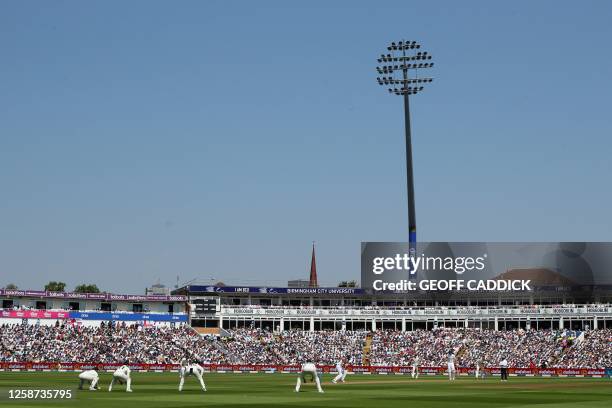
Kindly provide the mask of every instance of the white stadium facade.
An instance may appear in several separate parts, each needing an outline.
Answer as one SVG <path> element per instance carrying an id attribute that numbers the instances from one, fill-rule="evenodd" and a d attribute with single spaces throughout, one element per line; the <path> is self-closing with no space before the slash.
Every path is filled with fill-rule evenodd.
<path id="1" fill-rule="evenodd" d="M 324 330 L 398 330 L 407 331 L 440 327 L 464 327 L 494 330 L 527 329 L 583 329 L 612 328 L 612 297 L 607 288 L 600 288 L 595 302 L 587 304 L 574 304 L 570 295 L 558 290 L 539 291 L 538 297 L 513 293 L 471 293 L 464 296 L 431 293 L 419 295 L 396 293 L 373 293 L 357 288 L 300 288 L 240 287 L 191 285 L 178 289 L 173 293 L 188 296 L 191 324 L 195 327 L 230 329 L 248 327 L 278 330 L 300 329 L 313 331 Z"/>

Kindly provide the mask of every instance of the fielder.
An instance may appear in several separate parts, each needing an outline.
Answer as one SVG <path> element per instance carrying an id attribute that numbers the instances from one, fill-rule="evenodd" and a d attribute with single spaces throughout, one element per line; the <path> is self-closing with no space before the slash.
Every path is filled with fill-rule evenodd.
<path id="1" fill-rule="evenodd" d="M 97 390 L 97 384 L 99 380 L 98 369 L 96 366 L 94 369 L 84 371 L 79 374 L 80 383 L 78 389 L 82 391 L 84 383 L 88 382 L 90 384 L 89 389 L 91 391 Z"/>
<path id="2" fill-rule="evenodd" d="M 448 354 L 448 364 L 447 366 L 449 378 L 450 381 L 454 381 L 456 373 L 455 366 L 454 361 L 455 363 L 455 357 L 454 353 L 451 349 Z"/>
<path id="3" fill-rule="evenodd" d="M 199 380 L 201 387 L 204 392 L 206 391 L 206 387 L 203 378 L 204 369 L 198 364 L 192 364 L 188 365 L 186 360 L 183 359 L 181 363 L 181 367 L 179 371 L 180 376 L 179 391 L 182 391 L 186 375 L 187 376 L 193 375 Z"/>
<path id="4" fill-rule="evenodd" d="M 412 371 L 411 375 L 413 379 L 418 379 L 419 374 L 420 362 L 418 357 L 415 357 L 413 361 L 412 367 Z"/>
<path id="5" fill-rule="evenodd" d="M 336 376 L 332 381 L 335 384 L 339 381 L 343 383 L 345 382 L 346 375 L 347 375 L 346 371 L 343 366 L 343 360 L 339 360 L 336 365 L 336 370 L 338 374 Z"/>
<path id="6" fill-rule="evenodd" d="M 311 363 L 306 363 L 302 365 L 301 373 L 300 371 L 297 379 L 297 383 L 295 389 L 295 393 L 300 391 L 302 380 L 305 384 L 307 382 L 307 378 L 310 377 L 311 380 L 315 382 L 319 393 L 325 393 L 321 387 L 320 381 L 315 364 Z"/>
<path id="7" fill-rule="evenodd" d="M 116 382 L 120 384 L 126 383 L 126 392 L 132 392 L 131 385 L 131 375 L 130 377 L 131 371 L 127 365 L 123 365 L 114 371 L 112 380 L 107 391 L 111 392 L 113 386 Z"/>

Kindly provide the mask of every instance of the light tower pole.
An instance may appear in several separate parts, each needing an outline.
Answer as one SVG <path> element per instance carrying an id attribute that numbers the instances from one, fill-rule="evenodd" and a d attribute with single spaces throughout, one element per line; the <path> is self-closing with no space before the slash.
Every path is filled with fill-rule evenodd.
<path id="1" fill-rule="evenodd" d="M 397 43 L 393 42 L 387 47 L 388 53 L 382 54 L 378 60 L 379 65 L 376 69 L 381 77 L 376 77 L 379 85 L 388 86 L 389 93 L 403 96 L 404 106 L 405 130 L 407 185 L 409 251 L 411 256 L 415 256 L 416 250 L 416 221 L 412 151 L 409 97 L 418 93 L 424 89 L 423 84 L 432 82 L 432 77 L 419 77 L 419 70 L 433 67 L 432 57 L 427 52 L 417 51 L 422 47 L 415 41 L 408 41 L 402 40 Z"/>

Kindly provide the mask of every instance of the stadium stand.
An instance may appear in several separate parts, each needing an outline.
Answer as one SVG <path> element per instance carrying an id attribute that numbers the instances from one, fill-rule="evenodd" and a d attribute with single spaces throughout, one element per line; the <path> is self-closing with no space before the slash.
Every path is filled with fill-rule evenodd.
<path id="1" fill-rule="evenodd" d="M 178 363 L 183 358 L 199 361 L 206 364 L 267 364 L 290 365 L 309 360 L 321 365 L 332 365 L 341 358 L 346 358 L 348 364 L 354 366 L 409 366 L 418 354 L 422 366 L 443 366 L 449 349 L 455 350 L 459 367 L 473 367 L 478 361 L 485 367 L 496 366 L 503 357 L 507 357 L 512 367 L 541 366 L 571 368 L 603 368 L 612 366 L 612 330 L 606 329 L 577 332 L 566 330 L 522 330 L 500 331 L 473 329 L 456 329 L 444 328 L 406 332 L 392 330 L 371 332 L 367 331 L 287 331 L 276 333 L 260 329 L 245 328 L 228 331 L 228 337 L 201 335 L 187 325 L 172 327 L 160 326 L 146 327 L 134 324 L 101 324 L 98 328 L 58 323 L 52 326 L 17 324 L 0 325 L 0 362 L 76 362 L 123 363 Z"/>

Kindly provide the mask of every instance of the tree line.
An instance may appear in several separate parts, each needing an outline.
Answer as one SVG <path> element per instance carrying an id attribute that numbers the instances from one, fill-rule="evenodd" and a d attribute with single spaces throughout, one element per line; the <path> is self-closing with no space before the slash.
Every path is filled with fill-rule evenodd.
<path id="1" fill-rule="evenodd" d="M 101 293 L 101 291 L 96 284 L 87 284 L 83 283 L 83 284 L 76 285 L 72 292 L 77 293 Z M 49 281 L 44 287 L 44 291 L 59 292 L 66 292 L 66 283 L 59 281 Z M 18 286 L 13 283 L 8 283 L 3 289 L 10 290 L 17 290 Z"/>

